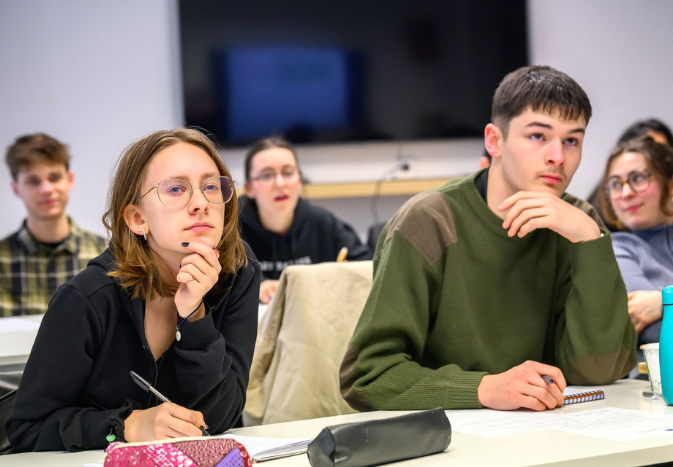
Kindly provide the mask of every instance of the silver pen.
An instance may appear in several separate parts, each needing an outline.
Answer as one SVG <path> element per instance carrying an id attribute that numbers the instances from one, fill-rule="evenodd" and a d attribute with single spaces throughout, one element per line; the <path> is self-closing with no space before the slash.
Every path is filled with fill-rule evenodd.
<path id="1" fill-rule="evenodd" d="M 130 374 L 134 382 L 146 391 L 151 393 L 163 402 L 171 402 L 170 400 L 153 387 L 152 387 L 150 383 L 133 371 L 130 371 Z M 200 427 L 203 436 L 211 436 L 203 425 Z"/>

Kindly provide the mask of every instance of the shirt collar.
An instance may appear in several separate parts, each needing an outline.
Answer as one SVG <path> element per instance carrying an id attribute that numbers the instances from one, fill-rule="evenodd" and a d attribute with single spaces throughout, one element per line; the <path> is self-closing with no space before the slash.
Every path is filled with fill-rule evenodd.
<path id="1" fill-rule="evenodd" d="M 65 241 L 52 251 L 52 254 L 63 251 L 65 251 L 75 255 L 79 253 L 80 239 L 82 235 L 82 231 L 74 222 L 71 218 L 68 218 L 69 226 L 69 234 Z M 18 240 L 22 243 L 28 254 L 33 255 L 37 253 L 40 249 L 44 249 L 44 245 L 40 242 L 32 235 L 27 227 L 27 222 L 25 219 L 18 233 Z"/>

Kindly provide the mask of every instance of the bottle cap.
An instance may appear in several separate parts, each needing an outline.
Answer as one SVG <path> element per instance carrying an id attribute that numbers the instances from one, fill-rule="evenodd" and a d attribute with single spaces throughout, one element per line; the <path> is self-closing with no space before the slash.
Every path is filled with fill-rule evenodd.
<path id="1" fill-rule="evenodd" d="M 672 305 L 673 303 L 673 286 L 666 286 L 662 291 L 662 301 L 663 305 Z"/>

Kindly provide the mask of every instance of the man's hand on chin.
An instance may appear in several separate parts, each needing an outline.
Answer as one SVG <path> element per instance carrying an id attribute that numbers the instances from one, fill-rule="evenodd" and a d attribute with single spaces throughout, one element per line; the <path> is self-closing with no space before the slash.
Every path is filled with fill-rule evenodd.
<path id="1" fill-rule="evenodd" d="M 595 239 L 601 236 L 600 229 L 594 220 L 581 210 L 551 193 L 539 192 L 521 191 L 508 198 L 499 205 L 498 210 L 502 212 L 509 210 L 503 222 L 503 228 L 508 230 L 508 234 L 511 238 L 516 235 L 520 238 L 537 229 L 546 228 L 554 231 L 574 243 Z"/>

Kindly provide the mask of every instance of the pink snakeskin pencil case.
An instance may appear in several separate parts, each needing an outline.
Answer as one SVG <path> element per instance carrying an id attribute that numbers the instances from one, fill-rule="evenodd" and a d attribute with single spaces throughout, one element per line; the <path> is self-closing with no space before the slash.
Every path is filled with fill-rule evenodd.
<path id="1" fill-rule="evenodd" d="M 107 449 L 104 467 L 252 467 L 252 461 L 244 446 L 232 439 L 212 438 L 180 438 L 170 441 L 163 441 L 144 443 L 127 443 L 119 442 L 110 444 Z"/>

